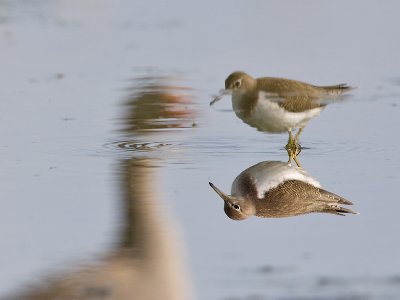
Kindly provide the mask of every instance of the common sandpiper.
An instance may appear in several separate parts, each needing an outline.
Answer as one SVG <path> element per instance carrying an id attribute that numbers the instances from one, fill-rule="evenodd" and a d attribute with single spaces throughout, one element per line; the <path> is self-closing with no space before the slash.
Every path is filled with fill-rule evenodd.
<path id="1" fill-rule="evenodd" d="M 239 174 L 233 182 L 231 190 L 231 195 L 226 194 L 209 181 L 209 184 L 214 190 L 224 201 L 224 210 L 227 216 L 234 220 L 244 220 L 251 216 L 255 216 L 267 218 L 276 218 L 287 217 L 317 212 L 318 213 L 328 213 L 337 215 L 354 214 L 358 213 L 340 205 L 352 205 L 352 202 L 340 196 L 325 190 L 321 188 L 319 182 L 306 173 L 303 169 L 281 161 L 264 161 L 250 167 Z"/>
<path id="2" fill-rule="evenodd" d="M 232 106 L 235 113 L 244 122 L 260 131 L 276 133 L 283 132 L 289 132 L 289 139 L 287 147 L 295 147 L 294 155 L 297 155 L 299 151 L 297 142 L 300 134 L 309 120 L 319 115 L 326 105 L 334 100 L 343 93 L 354 89 L 346 84 L 341 84 L 325 86 L 318 86 L 299 81 L 282 78 L 268 77 L 254 78 L 242 71 L 236 71 L 229 75 L 225 81 L 225 89 L 209 103 L 212 105 L 223 97 L 224 94 L 232 93 Z M 294 138 L 292 135 L 292 130 L 299 128 Z"/>

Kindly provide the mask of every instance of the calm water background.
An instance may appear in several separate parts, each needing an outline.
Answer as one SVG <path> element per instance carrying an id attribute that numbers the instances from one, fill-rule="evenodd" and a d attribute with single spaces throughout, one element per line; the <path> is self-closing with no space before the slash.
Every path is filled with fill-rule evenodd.
<path id="1" fill-rule="evenodd" d="M 196 299 L 400 299 L 399 179 L 400 39 L 400 4 L 395 1 L 206 1 L 199 2 L 175 1 L 9 1 L 1 0 L 0 5 L 0 157 L 2 169 L 0 173 L 0 271 L 0 297 L 18 292 L 34 283 L 39 284 L 53 274 L 62 274 L 113 249 L 121 223 L 121 192 L 120 171 L 121 161 L 139 157 L 154 160 L 160 204 L 179 229 L 185 254 L 183 258 Z M 208 185 L 210 180 L 227 192 L 236 176 L 245 168 L 264 160 L 287 160 L 284 146 L 288 136 L 260 133 L 244 124 L 233 114 L 228 97 L 211 108 L 207 106 L 213 94 L 221 88 L 227 75 L 238 68 L 256 76 L 276 76 L 297 79 L 322 85 L 345 82 L 358 87 L 349 101 L 329 106 L 317 119 L 311 121 L 302 136 L 303 151 L 300 158 L 304 168 L 327 189 L 353 201 L 360 216 L 339 217 L 318 214 L 285 219 L 250 219 L 243 222 L 230 221 L 224 214 L 221 201 Z M 196 114 L 187 118 L 184 128 L 145 134 L 123 131 L 125 104 L 131 93 L 154 79 L 183 89 L 178 90 L 189 99 Z M 136 143 L 151 142 L 149 149 L 137 151 Z"/>

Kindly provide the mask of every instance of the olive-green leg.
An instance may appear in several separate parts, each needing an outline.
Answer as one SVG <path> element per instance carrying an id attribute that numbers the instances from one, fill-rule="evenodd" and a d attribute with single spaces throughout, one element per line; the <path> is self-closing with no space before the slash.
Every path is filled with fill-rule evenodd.
<path id="1" fill-rule="evenodd" d="M 294 138 L 293 137 L 291 130 L 288 130 L 289 137 L 287 145 L 285 147 L 286 151 L 287 149 L 289 160 L 288 158 L 288 163 L 291 163 L 292 159 L 294 160 L 297 165 L 297 166 L 301 168 L 301 165 L 299 161 L 297 156 L 300 154 L 301 150 L 301 146 L 298 142 L 298 138 L 301 133 L 303 129 L 304 128 L 300 128 L 298 132 L 296 134 Z"/>

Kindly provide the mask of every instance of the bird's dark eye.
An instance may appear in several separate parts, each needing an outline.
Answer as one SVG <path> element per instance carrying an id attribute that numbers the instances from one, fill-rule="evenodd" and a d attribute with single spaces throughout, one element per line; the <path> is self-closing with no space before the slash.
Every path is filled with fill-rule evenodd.
<path id="1" fill-rule="evenodd" d="M 240 206 L 236 204 L 234 206 L 233 204 L 233 208 L 236 210 L 239 210 L 240 208 Z"/>
<path id="2" fill-rule="evenodd" d="M 234 82 L 234 87 L 239 88 L 241 85 L 241 80 L 238 80 Z"/>

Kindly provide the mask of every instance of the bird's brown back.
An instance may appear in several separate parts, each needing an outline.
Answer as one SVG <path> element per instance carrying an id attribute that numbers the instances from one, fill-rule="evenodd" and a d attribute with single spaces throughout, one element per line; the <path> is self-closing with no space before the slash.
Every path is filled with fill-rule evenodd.
<path id="1" fill-rule="evenodd" d="M 276 98 L 276 101 L 281 107 L 290 112 L 300 112 L 324 106 L 327 104 L 320 101 L 324 96 L 341 94 L 344 91 L 351 88 L 343 84 L 331 86 L 317 86 L 299 81 L 281 78 L 267 77 L 257 78 L 257 90 L 266 92 L 267 97 Z"/>
<path id="2" fill-rule="evenodd" d="M 351 202 L 339 196 L 304 182 L 296 180 L 289 180 L 282 183 L 278 186 L 266 192 L 264 198 L 256 200 L 257 216 L 264 217 L 285 217 L 299 215 L 314 212 L 326 212 L 328 204 L 334 203 L 351 205 Z"/>

